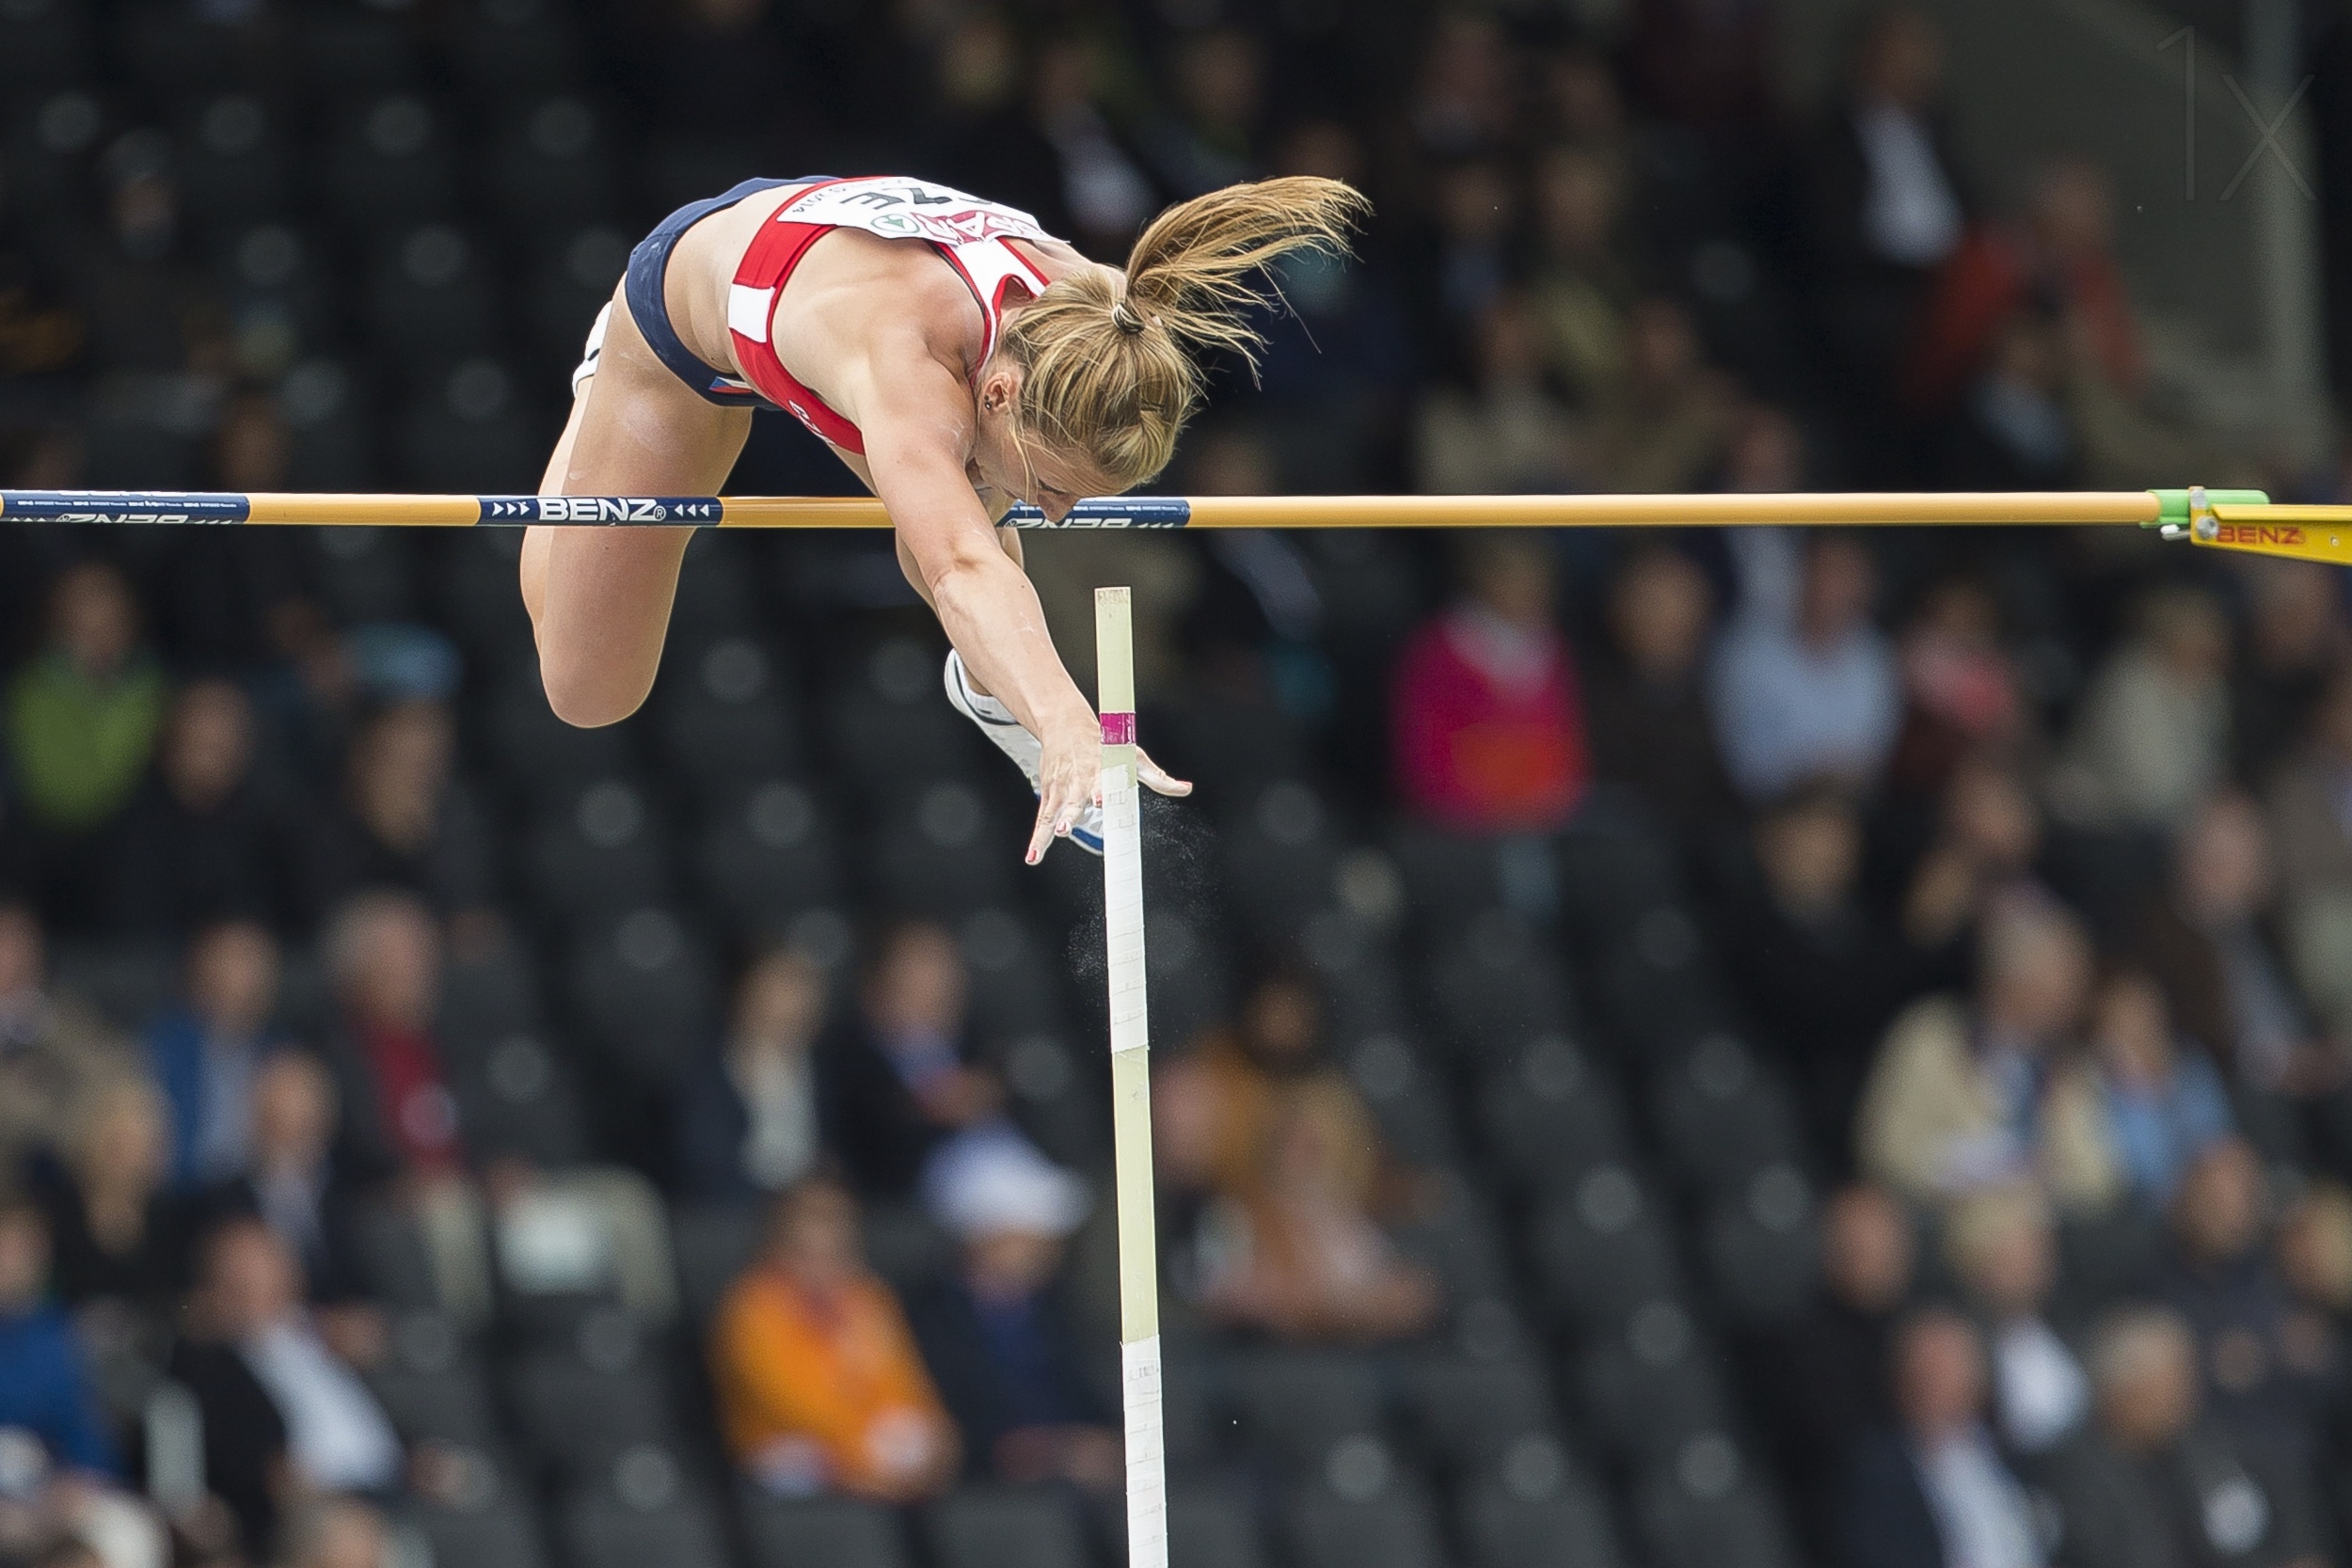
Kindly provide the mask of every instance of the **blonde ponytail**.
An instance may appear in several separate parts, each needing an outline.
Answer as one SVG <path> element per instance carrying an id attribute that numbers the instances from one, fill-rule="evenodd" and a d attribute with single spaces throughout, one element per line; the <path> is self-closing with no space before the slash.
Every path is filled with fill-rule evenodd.
<path id="1" fill-rule="evenodd" d="M 1146 229 L 1131 251 L 1123 288 L 1105 271 L 1092 270 L 1053 283 L 1006 328 L 1002 345 L 1025 369 L 1018 414 L 1025 430 L 1056 450 L 1088 456 L 1122 489 L 1142 483 L 1164 469 L 1202 391 L 1199 354 L 1224 351 L 1253 364 L 1262 341 L 1244 314 L 1263 299 L 1263 268 L 1302 249 L 1343 254 L 1351 232 L 1369 209 L 1362 196 L 1341 182 L 1299 175 L 1232 186 L 1171 206 Z"/>

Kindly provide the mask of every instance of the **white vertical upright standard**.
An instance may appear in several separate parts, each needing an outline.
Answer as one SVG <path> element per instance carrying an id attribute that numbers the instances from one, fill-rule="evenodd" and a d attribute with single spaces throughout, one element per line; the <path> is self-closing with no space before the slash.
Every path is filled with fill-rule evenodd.
<path id="1" fill-rule="evenodd" d="M 1104 877 L 1111 1071 L 1114 1104 L 1115 1183 L 1119 1232 L 1129 1568 L 1168 1568 L 1168 1551 L 1157 1266 L 1149 1073 L 1146 968 L 1130 589 L 1100 588 L 1095 594 L 1104 816 Z"/>

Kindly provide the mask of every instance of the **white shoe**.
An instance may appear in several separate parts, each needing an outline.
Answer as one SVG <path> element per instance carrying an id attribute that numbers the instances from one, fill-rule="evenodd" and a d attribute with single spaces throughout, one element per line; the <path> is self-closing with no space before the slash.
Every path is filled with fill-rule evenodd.
<path id="1" fill-rule="evenodd" d="M 946 663 L 944 684 L 950 704 L 956 710 L 974 721 L 995 747 L 1017 764 L 1035 793 L 1041 793 L 1041 744 L 1001 702 L 972 690 L 961 656 L 951 649 Z M 1100 805 L 1090 802 L 1084 807 L 1069 832 L 1068 838 L 1088 853 L 1103 855 L 1104 814 Z"/>

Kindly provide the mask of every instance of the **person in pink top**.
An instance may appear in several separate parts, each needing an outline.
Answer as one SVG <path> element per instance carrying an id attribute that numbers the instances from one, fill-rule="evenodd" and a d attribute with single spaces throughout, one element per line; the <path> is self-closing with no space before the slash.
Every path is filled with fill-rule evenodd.
<path id="1" fill-rule="evenodd" d="M 1393 687 L 1392 730 L 1400 794 L 1410 809 L 1447 827 L 1484 832 L 1541 832 L 1561 826 L 1578 806 L 1589 784 L 1590 767 L 1578 674 L 1570 649 L 1553 621 L 1554 581 L 1550 558 L 1534 534 L 1498 533 L 1477 539 L 1464 553 L 1465 595 L 1419 632 L 1404 654 Z"/>

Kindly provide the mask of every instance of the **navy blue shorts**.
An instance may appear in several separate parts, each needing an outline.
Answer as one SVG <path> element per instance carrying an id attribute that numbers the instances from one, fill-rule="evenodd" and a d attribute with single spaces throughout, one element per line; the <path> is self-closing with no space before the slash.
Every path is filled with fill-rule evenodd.
<path id="1" fill-rule="evenodd" d="M 700 359 L 679 340 L 667 312 L 664 283 L 669 260 L 679 239 L 695 222 L 767 190 L 815 183 L 831 176 L 809 176 L 793 179 L 759 178 L 746 180 L 717 197 L 684 205 L 664 218 L 631 252 L 625 276 L 624 295 L 633 321 L 655 354 L 680 380 L 709 403 L 724 406 L 753 406 L 765 402 L 754 388 Z M 571 378 L 576 397 L 596 370 L 609 319 L 609 302 L 593 325 L 584 357 Z"/>

